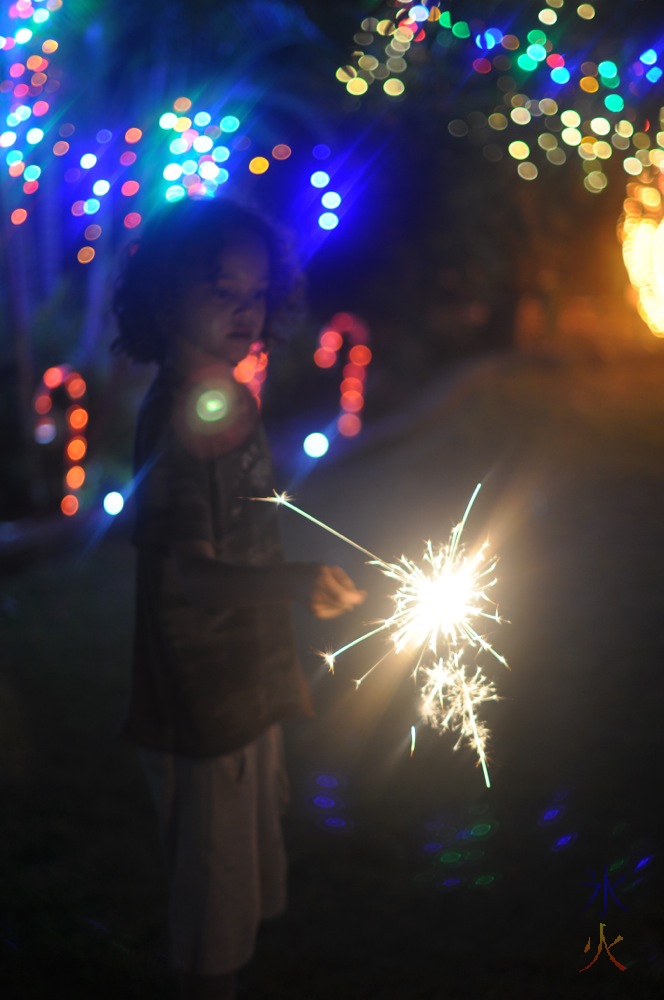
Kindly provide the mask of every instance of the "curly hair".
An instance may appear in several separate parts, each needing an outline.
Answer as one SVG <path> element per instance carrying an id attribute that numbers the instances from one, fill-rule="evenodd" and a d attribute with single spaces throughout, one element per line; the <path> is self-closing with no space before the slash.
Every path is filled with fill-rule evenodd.
<path id="1" fill-rule="evenodd" d="M 266 320 L 262 338 L 266 347 L 285 339 L 302 312 L 302 277 L 284 238 L 275 227 L 254 210 L 227 199 L 216 198 L 201 200 L 188 199 L 167 205 L 147 223 L 143 234 L 127 247 L 113 293 L 112 306 L 119 332 L 111 344 L 111 351 L 126 355 L 136 361 L 162 363 L 169 352 L 171 325 L 162 321 L 173 309 L 178 296 L 189 281 L 214 278 L 214 266 L 220 252 L 227 248 L 239 234 L 249 233 L 259 236 L 266 245 L 270 261 L 270 283 L 268 291 Z"/>

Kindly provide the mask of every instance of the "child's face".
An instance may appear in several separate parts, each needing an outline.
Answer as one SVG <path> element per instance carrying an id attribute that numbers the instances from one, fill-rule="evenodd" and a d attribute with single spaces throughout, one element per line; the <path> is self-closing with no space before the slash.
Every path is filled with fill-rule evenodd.
<path id="1" fill-rule="evenodd" d="M 213 280 L 192 281 L 183 291 L 176 310 L 176 336 L 214 359 L 235 365 L 247 355 L 252 344 L 260 339 L 266 319 L 266 303 L 270 280 L 270 262 L 267 248 L 262 238 L 250 233 L 239 233 L 227 248 L 218 255 Z"/>

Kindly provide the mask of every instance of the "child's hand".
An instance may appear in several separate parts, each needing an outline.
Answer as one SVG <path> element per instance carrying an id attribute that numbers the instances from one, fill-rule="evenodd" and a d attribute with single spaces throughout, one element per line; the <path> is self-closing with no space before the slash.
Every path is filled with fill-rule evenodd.
<path id="1" fill-rule="evenodd" d="M 363 603 L 366 597 L 366 591 L 359 591 L 353 582 L 342 568 L 335 566 L 321 565 L 318 569 L 309 597 L 308 606 L 315 617 L 322 619 L 329 619 L 337 617 Z"/>

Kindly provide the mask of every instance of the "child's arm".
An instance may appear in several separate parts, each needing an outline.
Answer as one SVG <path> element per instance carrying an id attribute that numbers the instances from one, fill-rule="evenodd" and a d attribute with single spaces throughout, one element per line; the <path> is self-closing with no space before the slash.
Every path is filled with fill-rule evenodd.
<path id="1" fill-rule="evenodd" d="M 212 546 L 207 541 L 189 541 L 175 544 L 172 548 L 176 571 L 184 597 L 192 603 L 214 611 L 219 609 L 296 601 L 302 603 L 318 618 L 333 618 L 353 609 L 364 601 L 367 593 L 360 590 L 340 567 L 306 563 L 289 563 L 281 565 L 261 567 L 237 567 L 220 562 L 215 556 Z"/>

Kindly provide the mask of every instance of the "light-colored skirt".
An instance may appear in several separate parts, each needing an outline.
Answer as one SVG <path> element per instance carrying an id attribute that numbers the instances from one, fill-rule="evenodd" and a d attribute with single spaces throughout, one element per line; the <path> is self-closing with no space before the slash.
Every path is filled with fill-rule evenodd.
<path id="1" fill-rule="evenodd" d="M 281 726 L 273 725 L 249 746 L 219 757 L 198 759 L 140 748 L 138 752 L 157 811 L 160 834 L 170 885 L 169 915 L 170 965 L 174 970 L 205 975 L 223 975 L 238 969 L 252 958 L 259 922 L 282 913 L 286 905 L 287 865 L 280 819 L 289 798 Z"/>

